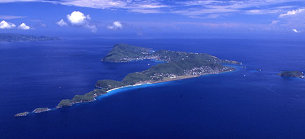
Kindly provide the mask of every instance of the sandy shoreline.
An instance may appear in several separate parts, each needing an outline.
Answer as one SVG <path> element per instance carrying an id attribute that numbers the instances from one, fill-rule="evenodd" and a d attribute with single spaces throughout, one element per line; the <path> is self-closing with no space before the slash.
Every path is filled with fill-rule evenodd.
<path id="1" fill-rule="evenodd" d="M 160 81 L 156 81 L 152 82 L 149 81 L 136 83 L 137 84 L 131 85 L 123 86 L 111 89 L 106 91 L 108 93 L 112 91 L 114 91 L 120 89 L 131 87 L 139 86 L 144 85 L 153 84 L 162 83 L 174 81 L 186 79 L 194 78 L 202 76 L 209 75 L 221 74 L 223 73 L 235 71 L 236 69 L 228 71 L 227 71 L 215 73 L 210 73 L 198 75 L 190 75 L 182 76 L 178 76 L 174 78 L 170 78 L 164 79 Z M 103 94 L 98 96 L 96 97 L 99 97 L 105 95 Z"/>

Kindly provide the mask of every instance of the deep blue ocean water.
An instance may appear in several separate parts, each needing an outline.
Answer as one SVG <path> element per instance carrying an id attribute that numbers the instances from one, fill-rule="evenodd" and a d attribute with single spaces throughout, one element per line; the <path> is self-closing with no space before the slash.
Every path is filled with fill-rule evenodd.
<path id="1" fill-rule="evenodd" d="M 263 138 L 305 138 L 305 80 L 299 79 L 283 79 L 276 75 L 281 70 L 296 70 L 305 71 L 305 41 L 281 40 L 214 39 L 148 39 L 138 40 L 132 39 L 128 40 L 104 39 L 87 39 L 85 40 L 65 40 L 49 42 L 34 42 L 0 43 L 0 138 L 106 138 L 154 138 Z M 125 89 L 113 92 L 109 95 L 101 97 L 95 102 L 77 105 L 71 107 L 39 114 L 32 114 L 27 117 L 13 118 L 15 113 L 32 110 L 37 107 L 54 107 L 61 99 L 70 98 L 77 94 L 83 94 L 93 89 L 96 81 L 100 79 L 110 79 L 121 80 L 127 73 L 145 70 L 155 63 L 151 61 L 115 64 L 99 62 L 115 43 L 125 43 L 158 49 L 164 49 L 193 52 L 205 52 L 226 59 L 231 59 L 243 62 L 244 66 L 236 72 L 204 76 L 196 78 Z M 256 70 L 262 68 L 262 73 Z"/>

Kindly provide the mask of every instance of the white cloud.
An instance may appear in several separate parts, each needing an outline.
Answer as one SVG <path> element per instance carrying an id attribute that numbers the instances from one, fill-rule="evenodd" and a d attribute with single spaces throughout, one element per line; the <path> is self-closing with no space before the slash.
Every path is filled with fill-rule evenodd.
<path id="1" fill-rule="evenodd" d="M 89 15 L 85 16 L 82 12 L 78 11 L 73 11 L 72 13 L 67 15 L 67 19 L 69 20 L 71 24 L 77 25 L 81 25 L 87 22 L 87 20 L 90 20 L 91 19 Z"/>
<path id="2" fill-rule="evenodd" d="M 24 23 L 22 23 L 17 27 L 20 29 L 25 30 L 29 30 L 31 28 L 29 26 Z"/>
<path id="3" fill-rule="evenodd" d="M 220 15 L 225 14 L 235 13 L 254 14 L 272 14 L 281 12 L 284 9 L 289 9 L 295 7 L 300 7 L 304 0 L 190 0 L 184 1 L 144 0 L 55 0 L 0 0 L 0 3 L 17 2 L 46 2 L 56 4 L 66 5 L 71 6 L 84 7 L 100 9 L 124 9 L 131 12 L 146 13 L 176 13 L 191 16 L 201 15 L 216 14 Z M 282 6 L 286 4 L 288 6 Z M 295 3 L 290 3 L 292 1 Z"/>
<path id="4" fill-rule="evenodd" d="M 275 14 L 280 12 L 284 9 L 291 8 L 292 6 L 296 6 L 298 4 L 292 4 L 288 6 L 280 6 L 290 1 L 292 0 L 188 0 L 190 1 L 176 2 L 183 8 L 171 10 L 171 13 L 175 13 L 185 15 L 192 17 L 201 16 L 201 15 L 205 16 L 209 16 L 210 14 L 225 15 L 231 14 L 234 13 L 243 14 L 260 15 Z M 296 2 L 302 2 L 302 0 L 293 0 Z"/>
<path id="5" fill-rule="evenodd" d="M 123 24 L 122 26 L 121 22 L 117 21 L 115 21 L 111 24 L 113 25 L 108 26 L 108 29 L 114 30 L 118 29 L 122 29 L 123 28 Z"/>
<path id="6" fill-rule="evenodd" d="M 0 22 L 0 29 L 9 29 L 14 28 L 17 26 L 15 24 L 7 22 L 3 20 L 3 21 Z"/>
<path id="7" fill-rule="evenodd" d="M 91 18 L 90 15 L 86 15 L 83 13 L 79 11 L 73 11 L 72 13 L 67 15 L 67 18 L 69 22 L 73 25 L 77 26 L 81 26 L 89 29 L 93 32 L 96 32 L 97 31 L 97 27 L 94 25 L 90 23 Z M 57 23 L 61 22 L 61 19 L 60 21 L 56 23 L 59 24 Z M 62 23 L 64 22 L 62 18 L 62 22 L 63 21 Z"/>
<path id="8" fill-rule="evenodd" d="M 301 13 L 305 11 L 305 9 L 296 9 L 298 10 L 294 10 L 288 11 L 288 12 L 284 14 L 280 14 L 279 17 L 282 17 L 294 15 Z"/>
<path id="9" fill-rule="evenodd" d="M 63 26 L 67 26 L 68 24 L 62 19 L 57 22 L 55 23 L 58 25 L 62 27 Z"/>
<path id="10" fill-rule="evenodd" d="M 163 12 L 157 9 L 132 9 L 128 11 L 139 13 L 148 14 L 157 13 L 161 13 Z"/>
<path id="11" fill-rule="evenodd" d="M 16 25 L 12 23 L 8 22 L 7 22 L 4 20 L 0 22 L 0 29 L 11 29 L 16 27 Z M 21 23 L 18 27 L 18 29 L 27 30 L 31 29 L 30 28 L 29 26 L 24 23 Z"/>
<path id="12" fill-rule="evenodd" d="M 293 10 L 288 10 L 284 13 L 280 14 L 276 20 L 275 18 L 275 23 L 271 25 L 275 25 L 276 29 L 286 31 L 291 31 L 295 33 L 300 33 L 300 30 L 304 30 L 305 28 L 305 19 L 304 21 L 305 13 L 305 8 L 301 8 Z"/>
<path id="13" fill-rule="evenodd" d="M 251 10 L 245 11 L 245 13 L 254 15 L 258 15 L 271 14 L 279 13 L 281 10 L 279 9 L 262 9 L 264 10 L 260 9 L 254 9 L 256 10 Z"/>
<path id="14" fill-rule="evenodd" d="M 127 4 L 127 2 L 118 0 L 65 0 L 61 2 L 58 3 L 65 5 L 70 5 L 82 7 L 96 8 L 100 9 L 111 8 L 122 8 L 126 6 Z"/>
<path id="15" fill-rule="evenodd" d="M 292 29 L 293 32 L 298 33 L 298 30 L 294 29 Z"/>
<path id="16" fill-rule="evenodd" d="M 296 14 L 305 10 L 302 6 L 304 4 L 304 0 L 187 0 L 185 1 L 173 0 L 110 0 L 0 0 L 0 3 L 17 2 L 44 2 L 63 5 L 72 6 L 92 8 L 101 9 L 108 9 L 113 10 L 118 9 L 130 12 L 141 13 L 145 14 L 166 13 L 185 15 L 190 17 L 201 18 L 216 18 L 224 16 L 230 16 L 234 14 L 258 15 L 280 15 L 277 17 L 283 17 Z M 91 18 L 81 13 L 75 13 L 75 17 L 72 12 L 66 21 L 74 25 L 81 25 L 89 28 L 88 26 L 92 27 L 95 25 L 88 25 L 88 21 Z M 283 13 L 283 11 L 287 11 L 287 13 Z M 292 9 L 298 9 L 296 10 L 290 10 Z"/>
<path id="17" fill-rule="evenodd" d="M 161 9 L 160 11 L 160 8 L 170 7 L 168 5 L 160 4 L 162 3 L 155 1 L 157 0 L 142 0 L 144 1 L 138 0 L 64 0 L 57 3 L 64 5 L 69 5 L 81 7 L 86 7 L 100 9 L 115 9 L 113 8 L 120 9 L 125 9 L 132 12 L 145 13 L 160 13 Z M 158 12 L 155 11 L 159 10 L 158 11 Z"/>

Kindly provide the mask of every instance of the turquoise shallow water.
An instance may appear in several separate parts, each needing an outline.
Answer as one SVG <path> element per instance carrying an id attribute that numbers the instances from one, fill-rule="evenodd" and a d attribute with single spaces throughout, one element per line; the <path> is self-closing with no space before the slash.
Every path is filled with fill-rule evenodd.
<path id="1" fill-rule="evenodd" d="M 142 88 L 155 87 L 165 85 L 169 83 L 170 82 L 164 82 L 162 83 L 148 84 L 144 84 L 132 86 L 128 86 L 116 89 L 110 91 L 106 94 L 99 96 L 100 97 L 96 98 L 100 100 L 106 97 L 108 97 L 115 94 L 124 92 L 129 91 L 136 90 Z"/>
<path id="2" fill-rule="evenodd" d="M 254 40 L 219 39 L 195 40 L 181 40 L 176 39 L 166 40 L 95 40 L 43 42 L 35 43 L 0 43 L 0 54 L 0 138 L 120 138 L 269 138 L 304 138 L 305 120 L 305 80 L 299 79 L 283 79 L 276 75 L 281 70 L 305 70 L 304 41 Z M 156 62 L 150 61 L 116 64 L 99 62 L 101 58 L 111 49 L 112 45 L 119 42 L 123 42 L 158 49 L 167 49 L 171 50 L 209 53 L 222 58 L 237 60 L 244 62 L 244 67 L 234 72 L 215 75 L 211 75 L 177 81 L 139 86 L 115 90 L 91 103 L 79 104 L 72 107 L 39 114 L 33 114 L 28 117 L 14 119 L 13 114 L 24 111 L 32 110 L 37 107 L 54 107 L 61 99 L 70 98 L 77 94 L 83 94 L 93 89 L 96 80 L 103 79 L 110 79 L 121 80 L 127 73 L 145 70 Z M 259 73 L 257 69 L 263 69 Z"/>

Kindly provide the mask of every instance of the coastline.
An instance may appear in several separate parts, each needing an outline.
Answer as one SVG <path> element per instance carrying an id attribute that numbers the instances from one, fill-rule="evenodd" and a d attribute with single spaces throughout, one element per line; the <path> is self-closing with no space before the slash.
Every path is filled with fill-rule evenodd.
<path id="1" fill-rule="evenodd" d="M 237 66 L 232 67 L 231 65 L 232 69 L 232 70 L 218 72 L 201 74 L 202 75 L 190 75 L 178 76 L 174 78 L 169 78 L 158 81 L 149 81 L 141 82 L 135 83 L 137 84 L 123 86 L 107 90 L 105 94 L 103 94 L 95 96 L 93 100 L 92 101 L 80 102 L 76 102 L 71 105 L 72 107 L 75 103 L 76 104 L 88 103 L 96 101 L 102 97 L 107 95 L 111 95 L 111 92 L 120 90 L 121 89 L 138 87 L 148 85 L 154 85 L 162 83 L 166 83 L 176 81 L 187 79 L 195 78 L 203 76 L 212 75 L 222 74 L 227 73 L 238 71 L 238 70 Z M 18 113 L 13 116 L 17 117 L 25 117 L 31 114 L 36 114 L 43 113 L 54 110 L 60 109 L 63 107 L 56 107 L 52 108 L 37 108 L 31 112 L 26 112 Z M 36 112 L 34 111 L 38 109 L 46 109 L 39 112 Z"/>
<path id="2" fill-rule="evenodd" d="M 126 88 L 130 88 L 135 87 L 147 85 L 153 85 L 161 83 L 166 83 L 175 81 L 179 81 L 181 80 L 194 78 L 210 75 L 214 75 L 227 73 L 234 72 L 238 71 L 236 67 L 234 67 L 233 70 L 220 72 L 216 73 L 210 73 L 198 75 L 194 75 L 190 76 L 192 75 L 182 76 L 178 76 L 178 78 L 167 79 L 160 81 L 150 82 L 146 81 L 148 82 L 143 82 L 137 83 L 133 85 L 131 85 L 123 86 L 111 89 L 106 91 L 108 93 L 104 94 L 97 96 L 95 97 L 98 98 L 108 94 L 109 93 L 112 93 L 110 92 L 115 91 Z M 97 100 L 96 98 L 94 101 Z M 85 103 L 87 102 L 82 102 Z M 82 103 L 81 101 L 80 103 Z"/>

